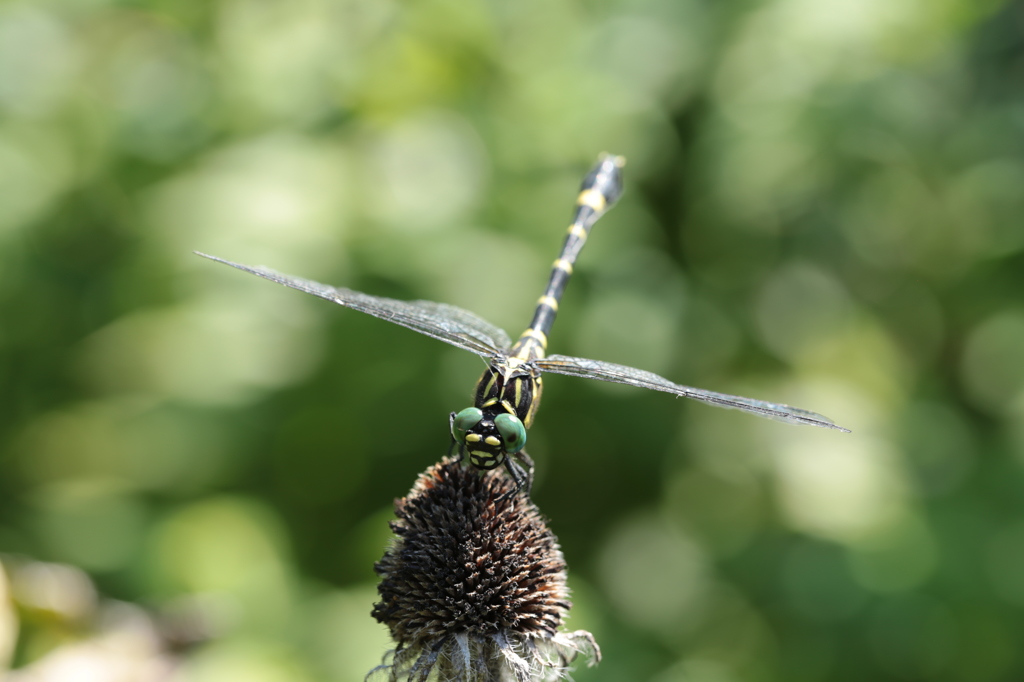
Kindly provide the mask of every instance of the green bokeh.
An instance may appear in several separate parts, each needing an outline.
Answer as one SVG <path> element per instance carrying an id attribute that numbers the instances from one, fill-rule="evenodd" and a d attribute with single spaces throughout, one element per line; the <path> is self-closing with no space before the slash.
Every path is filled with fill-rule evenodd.
<path id="1" fill-rule="evenodd" d="M 689 385 L 806 406 L 854 430 L 848 435 L 768 422 L 629 388 L 551 375 L 529 443 L 538 467 L 534 497 L 563 543 L 578 604 L 569 627 L 591 629 L 606 660 L 575 679 L 674 682 L 994 681 L 1024 678 L 1018 634 L 1024 626 L 1024 92 L 1021 88 L 1023 3 L 995 0 L 539 1 L 389 0 L 13 0 L 0 10 L 0 553 L 85 568 L 103 595 L 157 609 L 195 596 L 223 615 L 216 640 L 187 654 L 182 680 L 356 680 L 381 658 L 387 637 L 368 614 L 374 597 L 372 565 L 387 544 L 391 502 L 448 449 L 448 412 L 467 406 L 480 360 L 411 332 L 197 258 L 193 249 L 383 296 L 444 301 L 468 308 L 517 334 L 528 319 L 564 233 L 578 181 L 601 150 L 626 155 L 626 195 L 592 233 L 552 333 L 550 351 L 640 366 Z M 40 635 L 14 656 L 21 665 L 51 646 Z"/>

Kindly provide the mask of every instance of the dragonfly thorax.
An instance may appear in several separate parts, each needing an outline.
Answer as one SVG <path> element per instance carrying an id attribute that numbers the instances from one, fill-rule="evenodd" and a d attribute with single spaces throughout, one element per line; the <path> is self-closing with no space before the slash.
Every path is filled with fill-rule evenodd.
<path id="1" fill-rule="evenodd" d="M 498 358 L 491 363 L 483 373 L 477 384 L 474 394 L 474 406 L 486 412 L 490 411 L 496 416 L 502 413 L 514 414 L 525 428 L 529 428 L 539 405 L 543 386 L 539 371 L 530 362 L 521 362 L 514 358 Z"/>

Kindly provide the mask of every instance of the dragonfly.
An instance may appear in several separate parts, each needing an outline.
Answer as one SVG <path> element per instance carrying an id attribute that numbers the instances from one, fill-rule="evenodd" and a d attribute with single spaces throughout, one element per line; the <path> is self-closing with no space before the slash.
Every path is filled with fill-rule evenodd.
<path id="1" fill-rule="evenodd" d="M 527 430 L 534 421 L 543 390 L 542 373 L 553 373 L 623 384 L 667 393 L 792 424 L 814 426 L 849 432 L 823 415 L 795 407 L 681 385 L 645 370 L 603 361 L 563 355 L 546 355 L 548 336 L 557 315 L 559 304 L 578 256 L 595 222 L 617 202 L 623 191 L 622 171 L 626 159 L 604 153 L 584 178 L 577 197 L 572 219 L 559 256 L 555 261 L 544 293 L 538 300 L 531 323 L 514 344 L 504 330 L 469 311 L 446 303 L 390 299 L 283 274 L 267 268 L 249 266 L 202 253 L 196 254 L 272 281 L 322 298 L 345 307 L 397 324 L 482 357 L 488 365 L 477 383 L 472 406 L 449 414 L 449 428 L 457 462 L 467 457 L 475 468 L 486 471 L 503 465 L 515 484 L 509 496 L 524 490 L 528 496 L 532 485 L 534 464 L 526 452 Z"/>

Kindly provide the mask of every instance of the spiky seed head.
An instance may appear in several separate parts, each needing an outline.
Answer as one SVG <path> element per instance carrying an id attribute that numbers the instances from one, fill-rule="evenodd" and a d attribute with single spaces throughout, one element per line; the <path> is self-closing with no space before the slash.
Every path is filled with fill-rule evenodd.
<path id="1" fill-rule="evenodd" d="M 536 506 L 523 495 L 509 495 L 515 485 L 499 471 L 481 473 L 449 460 L 431 467 L 421 475 L 408 495 L 394 503 L 397 519 L 390 524 L 397 539 L 374 568 L 382 580 L 378 588 L 381 599 L 371 614 L 388 627 L 397 645 L 391 663 L 376 670 L 392 680 L 426 680 L 433 670 L 451 680 L 479 681 L 551 679 L 560 676 L 579 651 L 589 650 L 597 661 L 601 655 L 589 632 L 559 633 L 569 608 L 565 561 L 556 540 Z"/>

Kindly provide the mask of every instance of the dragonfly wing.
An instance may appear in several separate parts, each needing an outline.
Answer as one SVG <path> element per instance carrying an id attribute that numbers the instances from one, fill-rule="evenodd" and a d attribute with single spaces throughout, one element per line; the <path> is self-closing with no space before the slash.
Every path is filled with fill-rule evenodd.
<path id="1" fill-rule="evenodd" d="M 848 430 L 835 424 L 828 418 L 816 413 L 782 404 L 774 403 L 709 391 L 677 384 L 653 373 L 626 366 L 589 359 L 558 355 L 553 355 L 533 362 L 535 366 L 542 371 L 589 378 L 635 386 L 664 392 L 701 401 L 721 407 L 740 410 L 775 420 L 794 424 L 811 425 L 848 432 Z"/>
<path id="2" fill-rule="evenodd" d="M 513 344 L 510 338 L 504 330 L 469 311 L 450 304 L 421 300 L 408 302 L 408 305 L 414 306 L 436 318 L 442 318 L 460 326 L 467 333 L 473 333 L 479 338 L 486 341 L 491 347 L 500 350 L 506 350 Z"/>
<path id="3" fill-rule="evenodd" d="M 317 296 L 344 306 L 405 327 L 484 357 L 489 358 L 499 354 L 510 345 L 509 337 L 504 331 L 470 312 L 450 305 L 425 301 L 405 301 L 373 296 L 344 288 L 334 287 L 309 280 L 290 276 L 265 268 L 244 265 L 202 253 L 196 252 L 200 256 L 219 262 L 283 285 Z"/>

